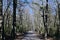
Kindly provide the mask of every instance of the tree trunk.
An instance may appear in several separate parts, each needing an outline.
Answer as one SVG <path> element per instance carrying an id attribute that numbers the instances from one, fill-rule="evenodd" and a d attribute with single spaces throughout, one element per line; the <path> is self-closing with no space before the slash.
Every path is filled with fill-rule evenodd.
<path id="1" fill-rule="evenodd" d="M 4 23 L 3 19 L 4 20 L 3 16 L 2 9 L 3 0 L 0 0 L 0 22 L 1 20 L 0 25 L 0 33 L 2 34 L 1 37 L 2 35 L 2 40 L 4 40 L 4 25 L 3 21 Z M 1 23 L 2 23 L 2 24 L 1 25 Z"/>
<path id="2" fill-rule="evenodd" d="M 60 39 L 60 4 L 58 4 L 58 12 L 59 24 L 57 26 L 57 32 L 56 36 L 57 40 L 60 40 L 59 37 Z"/>
<path id="3" fill-rule="evenodd" d="M 17 0 L 13 0 L 13 25 L 12 34 L 13 40 L 15 39 L 15 33 L 16 21 L 16 12 Z"/>
<path id="4" fill-rule="evenodd" d="M 45 30 L 46 30 L 45 34 L 45 38 L 47 38 L 48 34 L 47 22 L 48 12 L 48 0 L 46 0 L 46 6 L 45 17 Z"/>

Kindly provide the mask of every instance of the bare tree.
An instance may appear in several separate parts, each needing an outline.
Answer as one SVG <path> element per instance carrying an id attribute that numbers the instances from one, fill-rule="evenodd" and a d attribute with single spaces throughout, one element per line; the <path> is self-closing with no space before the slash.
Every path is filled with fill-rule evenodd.
<path id="1" fill-rule="evenodd" d="M 16 10 L 17 4 L 17 0 L 13 0 L 13 27 L 12 31 L 13 35 L 12 33 L 13 39 L 14 40 L 15 36 L 15 32 L 16 22 Z"/>
<path id="2" fill-rule="evenodd" d="M 45 28 L 46 32 L 45 36 L 46 38 L 48 33 L 47 26 L 47 19 L 48 7 L 48 0 L 46 0 L 46 8 L 45 12 L 46 10 L 45 19 Z"/>
<path id="3" fill-rule="evenodd" d="M 4 26 L 3 19 L 3 15 L 2 8 L 3 0 L 0 0 L 0 32 L 2 35 L 2 40 L 4 40 Z M 1 25 L 1 23 L 2 23 L 2 24 Z M 0 35 L 0 37 L 1 37 L 1 36 Z"/>

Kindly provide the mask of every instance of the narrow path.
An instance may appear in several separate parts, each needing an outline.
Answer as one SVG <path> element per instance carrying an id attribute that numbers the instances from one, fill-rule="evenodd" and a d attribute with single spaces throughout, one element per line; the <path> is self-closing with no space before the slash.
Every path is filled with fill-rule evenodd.
<path id="1" fill-rule="evenodd" d="M 35 33 L 37 32 L 32 31 L 28 31 L 27 34 L 22 38 L 24 39 L 15 39 L 18 40 L 42 40 L 44 39 L 40 39 L 38 34 Z"/>

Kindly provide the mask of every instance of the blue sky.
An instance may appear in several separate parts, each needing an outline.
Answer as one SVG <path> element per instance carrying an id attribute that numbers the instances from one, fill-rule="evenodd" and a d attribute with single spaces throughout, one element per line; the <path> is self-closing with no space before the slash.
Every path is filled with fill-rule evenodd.
<path id="1" fill-rule="evenodd" d="M 56 8 L 56 6 L 54 2 L 56 0 L 48 0 L 48 2 L 51 7 L 53 12 L 51 13 L 55 13 L 54 8 Z M 3 0 L 3 9 L 6 8 L 7 4 L 7 0 Z M 29 13 L 32 14 L 33 12 L 32 8 L 30 8 L 27 4 L 26 8 L 29 8 Z M 33 0 L 28 0 L 29 3 L 33 2 L 31 1 Z M 12 5 L 10 7 L 12 10 Z M 25 0 L 23 0 L 23 1 L 24 1 Z M 59 0 L 59 1 L 60 1 L 60 0 Z"/>

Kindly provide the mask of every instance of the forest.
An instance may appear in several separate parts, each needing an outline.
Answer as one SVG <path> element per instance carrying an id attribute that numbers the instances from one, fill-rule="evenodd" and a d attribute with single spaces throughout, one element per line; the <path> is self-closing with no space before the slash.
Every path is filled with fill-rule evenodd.
<path id="1" fill-rule="evenodd" d="M 34 36 L 31 34 L 37 34 L 38 35 L 40 39 L 39 40 L 41 39 L 44 40 L 60 40 L 60 0 L 0 0 L 0 40 L 18 40 L 17 37 L 19 37 L 19 40 L 35 40 L 35 39 L 22 39 L 25 38 L 26 35 L 30 33 L 30 35 Z M 30 38 L 30 36 L 28 37 Z M 36 39 L 37 40 L 39 39 Z"/>

